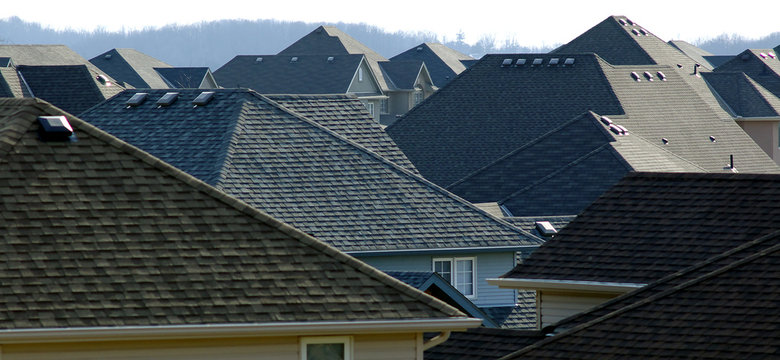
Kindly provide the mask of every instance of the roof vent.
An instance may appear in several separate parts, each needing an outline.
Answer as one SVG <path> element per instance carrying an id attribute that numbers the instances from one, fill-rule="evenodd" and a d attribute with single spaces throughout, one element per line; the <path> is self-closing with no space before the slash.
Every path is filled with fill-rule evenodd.
<path id="1" fill-rule="evenodd" d="M 746 53 L 745 53 L 743 54 L 742 54 L 740 58 L 744 61 L 748 61 L 750 58 L 751 57 L 750 54 Z"/>
<path id="2" fill-rule="evenodd" d="M 501 66 L 503 67 L 510 66 L 512 63 L 513 62 L 512 59 L 508 58 L 507 58 L 503 60 Z"/>
<path id="3" fill-rule="evenodd" d="M 421 51 L 424 49 L 422 47 L 418 47 L 417 46 L 416 51 Z"/>
<path id="4" fill-rule="evenodd" d="M 157 107 L 169 106 L 172 104 L 176 101 L 179 94 L 178 92 L 168 92 L 160 98 L 156 103 Z"/>
<path id="5" fill-rule="evenodd" d="M 776 59 L 776 54 L 772 52 L 768 52 L 767 55 L 771 58 Z"/>
<path id="6" fill-rule="evenodd" d="M 643 74 L 645 78 L 649 81 L 654 81 L 653 75 L 650 73 L 646 71 Z"/>
<path id="7" fill-rule="evenodd" d="M 638 82 L 642 81 L 641 80 L 640 76 L 635 72 L 631 72 L 631 77 Z"/>
<path id="8" fill-rule="evenodd" d="M 666 76 L 663 72 L 659 71 L 658 70 L 657 75 L 662 81 L 666 81 Z"/>
<path id="9" fill-rule="evenodd" d="M 195 107 L 200 106 L 204 106 L 210 102 L 214 97 L 215 96 L 215 92 L 211 91 L 205 91 L 207 92 L 203 92 L 196 97 L 192 102 L 192 103 Z"/>
<path id="10" fill-rule="evenodd" d="M 603 124 L 608 126 L 613 124 L 612 120 L 606 116 L 601 116 L 601 121 Z"/>
<path id="11" fill-rule="evenodd" d="M 683 68 L 683 65 L 678 63 L 678 64 L 675 65 L 679 68 Z"/>
<path id="12" fill-rule="evenodd" d="M 535 58 L 533 61 L 532 65 L 541 65 L 543 63 L 543 59 L 541 58 Z"/>
<path id="13" fill-rule="evenodd" d="M 759 53 L 759 57 L 760 56 L 764 59 L 766 59 L 767 58 L 767 54 L 762 52 L 763 53 Z"/>
<path id="14" fill-rule="evenodd" d="M 74 141 L 73 134 L 73 129 L 65 116 L 59 115 L 61 116 L 40 116 L 37 118 L 39 125 L 38 132 L 41 140 L 46 141 Z"/>
<path id="15" fill-rule="evenodd" d="M 335 59 L 333 56 L 329 56 L 327 59 L 328 64 L 329 63 L 333 63 Z"/>
<path id="16" fill-rule="evenodd" d="M 618 126 L 614 124 L 610 124 L 609 129 L 611 131 L 617 135 L 621 135 L 621 131 L 619 127 Z"/>
<path id="17" fill-rule="evenodd" d="M 642 34 L 646 36 L 649 35 L 649 32 L 646 30 L 642 28 L 639 29 L 639 30 Z"/>
<path id="18" fill-rule="evenodd" d="M 566 58 L 564 62 L 564 65 L 567 66 L 572 66 L 574 64 L 575 60 L 574 58 Z"/>
<path id="19" fill-rule="evenodd" d="M 135 107 L 140 105 L 146 101 L 148 94 L 146 93 L 135 93 L 126 103 L 127 107 Z"/>
<path id="20" fill-rule="evenodd" d="M 626 17 L 626 22 L 627 20 L 628 24 L 632 25 L 636 25 L 636 23 L 631 20 L 627 18 Z"/>
<path id="21" fill-rule="evenodd" d="M 548 66 L 558 65 L 559 61 L 559 58 L 551 58 L 548 64 Z"/>
<path id="22" fill-rule="evenodd" d="M 638 36 L 641 36 L 641 34 L 635 27 L 633 30 L 632 28 L 632 33 L 633 33 Z"/>
<path id="23" fill-rule="evenodd" d="M 526 63 L 526 59 L 517 59 L 516 63 L 515 64 L 515 65 L 520 66 L 525 65 Z"/>
<path id="24" fill-rule="evenodd" d="M 535 224 L 536 228 L 542 236 L 551 236 L 557 233 L 557 231 L 552 224 L 548 221 L 536 221 Z"/>
<path id="25" fill-rule="evenodd" d="M 712 142 L 716 142 L 716 140 L 714 136 L 709 136 L 710 141 Z"/>
<path id="26" fill-rule="evenodd" d="M 292 63 L 296 63 L 298 61 L 298 57 L 291 57 L 290 62 Z"/>
<path id="27" fill-rule="evenodd" d="M 665 145 L 669 143 L 668 139 L 664 138 L 661 139 L 664 145 Z"/>
<path id="28" fill-rule="evenodd" d="M 620 131 L 621 135 L 629 135 L 628 129 L 621 125 L 615 125 Z"/>
<path id="29" fill-rule="evenodd" d="M 104 56 L 105 60 L 110 60 L 112 56 L 111 54 L 107 54 Z"/>
<path id="30" fill-rule="evenodd" d="M 100 84 L 107 86 L 111 86 L 111 84 L 107 77 L 104 75 L 100 74 L 96 76 L 96 78 Z"/>
<path id="31" fill-rule="evenodd" d="M 627 26 L 627 22 L 623 19 L 620 19 L 618 20 L 620 24 L 625 26 L 626 24 Z"/>
<path id="32" fill-rule="evenodd" d="M 258 57 L 255 59 L 255 63 L 262 63 L 263 61 L 263 57 Z"/>

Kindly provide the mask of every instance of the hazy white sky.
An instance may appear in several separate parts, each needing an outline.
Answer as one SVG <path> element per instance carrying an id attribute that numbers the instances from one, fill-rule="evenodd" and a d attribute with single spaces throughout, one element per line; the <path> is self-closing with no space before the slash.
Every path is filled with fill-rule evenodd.
<path id="1" fill-rule="evenodd" d="M 445 1 L 429 0 L 392 0 L 386 1 L 324 0 L 257 0 L 177 1 L 123 0 L 117 1 L 57 0 L 33 1 L 9 1 L 0 6 L 0 18 L 15 16 L 56 29 L 72 28 L 90 30 L 100 26 L 112 31 L 162 26 L 168 24 L 187 24 L 220 19 L 272 19 L 293 21 L 366 23 L 391 31 L 425 31 L 452 40 L 459 31 L 465 33 L 467 42 L 473 43 L 483 36 L 492 36 L 499 41 L 513 37 L 520 45 L 531 46 L 553 45 L 565 43 L 610 15 L 625 15 L 665 40 L 685 40 L 691 42 L 716 36 L 725 33 L 736 33 L 753 39 L 780 30 L 780 24 L 777 20 L 780 1 L 772 0 L 728 2 L 730 6 L 719 5 L 713 1 L 674 0 L 617 1 L 521 0 L 502 1 L 494 0 Z M 707 4 L 713 4 L 712 9 L 707 9 Z"/>

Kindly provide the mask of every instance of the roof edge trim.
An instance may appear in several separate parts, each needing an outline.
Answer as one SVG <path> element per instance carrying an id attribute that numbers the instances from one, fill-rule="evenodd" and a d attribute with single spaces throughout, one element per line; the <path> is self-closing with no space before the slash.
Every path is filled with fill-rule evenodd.
<path id="1" fill-rule="evenodd" d="M 403 254 L 407 255 L 437 253 L 472 253 L 495 252 L 514 251 L 535 248 L 539 247 L 542 244 L 535 244 L 531 245 L 517 245 L 511 246 L 479 247 L 449 248 L 404 249 L 399 249 L 395 250 L 391 249 L 382 250 L 348 251 L 344 251 L 345 253 L 354 257 L 367 256 L 373 256 L 396 255 Z"/>
<path id="2" fill-rule="evenodd" d="M 593 281 L 569 280 L 539 279 L 515 278 L 492 278 L 487 280 L 488 284 L 498 286 L 502 288 L 545 290 L 555 290 L 568 291 L 608 293 L 625 293 L 645 286 L 647 284 L 635 283 L 601 282 Z"/>

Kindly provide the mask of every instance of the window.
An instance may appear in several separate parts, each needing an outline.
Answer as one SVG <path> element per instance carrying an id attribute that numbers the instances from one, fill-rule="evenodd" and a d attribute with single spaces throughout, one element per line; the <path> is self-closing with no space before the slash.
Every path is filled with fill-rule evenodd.
<path id="1" fill-rule="evenodd" d="M 301 360 L 352 360 L 352 342 L 350 337 L 305 337 L 301 339 Z"/>
<path id="2" fill-rule="evenodd" d="M 380 103 L 380 113 L 383 114 L 388 114 L 389 112 L 389 106 L 388 99 L 382 99 Z"/>
<path id="3" fill-rule="evenodd" d="M 433 271 L 437 273 L 447 280 L 459 291 L 468 298 L 473 298 L 476 296 L 475 279 L 475 258 L 470 257 L 466 258 L 437 258 L 433 259 Z"/>
<path id="4" fill-rule="evenodd" d="M 358 69 L 358 81 L 361 82 L 363 81 L 363 69 L 362 67 Z"/>
<path id="5" fill-rule="evenodd" d="M 424 97 L 424 95 L 423 91 L 419 90 L 415 90 L 414 94 L 413 95 L 413 105 L 415 106 L 419 104 L 423 101 Z"/>
<path id="6" fill-rule="evenodd" d="M 366 103 L 365 104 L 367 109 L 371 116 L 374 116 L 374 104 L 369 102 L 368 102 Z"/>

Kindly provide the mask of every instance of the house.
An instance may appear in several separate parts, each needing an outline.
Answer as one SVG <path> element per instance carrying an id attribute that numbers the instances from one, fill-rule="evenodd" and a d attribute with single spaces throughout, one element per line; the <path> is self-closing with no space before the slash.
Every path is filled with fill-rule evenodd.
<path id="1" fill-rule="evenodd" d="M 778 318 L 780 299 L 778 269 L 780 262 L 780 233 L 772 232 L 767 235 L 746 242 L 672 274 L 592 310 L 562 322 L 573 327 L 551 329 L 555 334 L 502 358 L 507 359 L 561 358 L 572 359 L 612 358 L 717 359 L 752 358 L 773 358 L 777 356 L 780 343 L 777 336 L 771 336 L 780 323 Z"/>
<path id="2" fill-rule="evenodd" d="M 424 62 L 429 70 L 434 86 L 440 88 L 444 86 L 458 75 L 476 62 L 477 60 L 470 56 L 463 54 L 440 43 L 435 43 L 425 42 L 395 56 L 390 58 L 390 62 L 416 60 Z"/>
<path id="3" fill-rule="evenodd" d="M 162 61 L 134 49 L 126 48 L 115 48 L 96 56 L 89 60 L 92 64 L 127 86 L 135 88 L 154 88 L 158 89 L 169 88 L 193 88 L 210 89 L 219 87 L 208 67 L 174 67 Z"/>
<path id="4" fill-rule="evenodd" d="M 383 271 L 437 271 L 478 307 L 513 306 L 517 303 L 517 292 L 488 285 L 484 279 L 499 276 L 515 266 L 517 252 L 530 252 L 541 244 L 542 240 L 478 209 L 471 204 L 418 176 L 410 170 L 383 157 L 378 147 L 395 145 L 390 142 L 377 142 L 360 130 L 338 132 L 354 118 L 349 114 L 360 100 L 341 95 L 353 103 L 352 107 L 338 108 L 333 100 L 336 95 L 299 97 L 300 104 L 293 106 L 296 98 L 287 95 L 265 96 L 248 89 L 218 89 L 206 92 L 194 89 L 182 89 L 173 93 L 167 90 L 129 90 L 80 115 L 85 120 L 205 182 L 254 206 Z M 398 157 L 397 150 L 383 151 Z"/>
<path id="5" fill-rule="evenodd" d="M 623 294 L 650 284 L 668 275 L 780 229 L 776 220 L 780 213 L 774 197 L 780 193 L 780 175 L 771 174 L 659 173 L 635 173 L 629 174 L 590 205 L 555 236 L 534 252 L 512 271 L 497 279 L 488 279 L 489 283 L 508 288 L 536 291 L 538 328 L 543 328 Z"/>
<path id="6" fill-rule="evenodd" d="M 78 113 L 111 97 L 124 90 L 115 80 L 64 45 L 0 45 L 0 97 L 36 97 L 44 99 L 71 113 Z"/>
<path id="7" fill-rule="evenodd" d="M 222 86 L 251 88 L 261 93 L 322 94 L 356 94 L 364 103 L 377 122 L 387 124 L 436 90 L 426 67 L 420 61 L 404 62 L 400 64 L 392 64 L 384 57 L 335 27 L 329 26 L 320 26 L 275 55 L 239 55 L 216 71 L 214 75 Z"/>
<path id="8" fill-rule="evenodd" d="M 312 359 L 314 354 L 340 354 L 343 359 L 384 358 L 421 360 L 424 350 L 444 340 L 449 332 L 478 326 L 481 322 L 384 274 L 301 231 L 185 173 L 91 125 L 39 99 L 0 99 L 0 231 L 3 235 L 0 280 L 3 285 L 0 298 L 0 352 L 4 359 L 156 358 L 241 359 L 261 357 L 279 359 Z M 424 332 L 434 332 L 442 335 L 426 341 Z"/>

